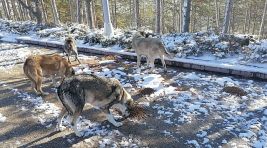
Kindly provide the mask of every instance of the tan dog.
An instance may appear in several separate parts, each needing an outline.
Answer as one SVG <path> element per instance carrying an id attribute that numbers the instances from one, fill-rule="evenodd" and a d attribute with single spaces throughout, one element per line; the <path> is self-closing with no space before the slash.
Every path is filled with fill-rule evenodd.
<path id="1" fill-rule="evenodd" d="M 166 67 L 166 65 L 164 59 L 165 57 L 172 58 L 174 57 L 174 54 L 167 52 L 161 40 L 157 38 L 153 38 L 147 37 L 149 38 L 144 38 L 140 33 L 136 33 L 133 38 L 132 41 L 132 46 L 134 49 L 137 55 L 137 67 L 140 68 L 141 60 L 141 56 L 145 56 L 147 59 L 147 63 L 148 67 L 150 65 L 152 71 L 154 68 L 154 63 L 155 59 L 160 58 L 165 71 L 167 70 Z"/>
<path id="2" fill-rule="evenodd" d="M 41 87 L 42 83 L 42 77 L 48 77 L 48 76 L 52 77 L 53 84 L 55 85 L 56 83 L 55 79 L 57 75 L 58 76 L 61 77 L 61 82 L 66 77 L 67 77 L 71 76 L 75 74 L 74 70 L 71 65 L 70 65 L 66 59 L 57 54 L 53 54 L 55 55 L 37 55 L 28 57 L 25 62 L 23 68 L 25 74 L 32 82 L 32 86 L 36 93 L 40 93 L 42 95 L 48 94 L 43 92 Z"/>

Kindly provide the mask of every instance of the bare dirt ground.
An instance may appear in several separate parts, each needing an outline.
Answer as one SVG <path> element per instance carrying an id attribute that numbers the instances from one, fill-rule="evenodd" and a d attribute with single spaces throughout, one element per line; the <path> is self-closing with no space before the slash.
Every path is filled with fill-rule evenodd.
<path id="1" fill-rule="evenodd" d="M 88 106 L 84 110 L 82 116 L 85 119 L 99 123 L 103 127 L 109 130 L 104 134 L 105 138 L 113 141 L 105 141 L 102 134 L 94 134 L 81 137 L 77 137 L 70 128 L 60 132 L 55 132 L 56 117 L 47 115 L 50 120 L 42 123 L 39 117 L 44 114 L 45 110 L 36 110 L 35 104 L 22 98 L 26 93 L 28 96 L 37 97 L 31 89 L 29 80 L 24 75 L 22 69 L 22 62 L 7 70 L 2 68 L 0 71 L 1 84 L 0 91 L 0 113 L 7 117 L 6 121 L 0 124 L 0 147 L 111 147 L 115 145 L 115 147 L 171 147 L 199 147 L 198 144 L 187 142 L 196 138 L 201 147 L 236 147 L 250 147 L 251 145 L 245 140 L 231 133 L 221 129 L 225 128 L 224 123 L 226 116 L 218 112 L 209 111 L 208 115 L 201 114 L 193 116 L 190 122 L 181 123 L 177 121 L 173 124 L 166 123 L 167 117 L 159 115 L 159 111 L 154 107 L 163 106 L 166 108 L 172 108 L 173 106 L 170 101 L 165 101 L 156 97 L 151 101 L 148 110 L 151 115 L 144 121 L 138 122 L 134 122 L 130 120 L 126 120 L 123 126 L 116 128 L 109 124 L 105 119 L 104 115 L 99 111 Z M 129 74 L 134 71 L 135 63 L 124 63 L 125 59 L 115 59 L 117 62 L 98 64 L 102 60 L 109 60 L 110 57 L 96 56 L 96 60 L 88 59 L 81 59 L 83 65 L 88 65 L 92 71 L 98 71 L 104 66 L 110 69 L 116 69 L 123 66 L 125 72 Z M 55 89 L 51 84 L 50 80 L 44 82 L 44 90 L 51 94 L 41 98 L 45 102 L 51 103 L 58 107 L 62 107 L 56 96 Z M 191 72 L 193 71 L 177 68 L 168 68 L 168 71 L 177 71 L 170 73 L 159 73 L 167 82 L 181 72 Z M 147 97 L 136 93 L 141 89 L 132 84 L 135 89 L 132 91 L 129 90 L 135 100 L 141 102 Z M 201 130 L 208 126 L 208 130 L 209 140 L 203 141 L 202 136 L 196 136 Z M 54 49 L 42 49 L 38 47 L 30 47 L 34 50 L 37 48 L 43 52 L 49 54 L 59 51 Z M 190 86 L 178 86 L 175 82 L 170 85 L 180 90 L 188 90 Z M 172 115 L 171 119 L 177 118 L 181 115 L 178 110 Z M 263 87 L 265 83 L 258 81 L 253 82 L 259 87 Z M 202 90 L 206 87 L 211 89 L 207 84 L 197 88 Z M 235 78 L 241 82 L 247 80 Z M 255 115 L 261 116 L 256 111 Z M 221 142 L 226 139 L 227 143 Z M 119 134 L 113 134 L 117 131 Z M 131 145 L 127 143 L 136 143 Z M 210 75 L 206 73 L 201 74 Z"/>

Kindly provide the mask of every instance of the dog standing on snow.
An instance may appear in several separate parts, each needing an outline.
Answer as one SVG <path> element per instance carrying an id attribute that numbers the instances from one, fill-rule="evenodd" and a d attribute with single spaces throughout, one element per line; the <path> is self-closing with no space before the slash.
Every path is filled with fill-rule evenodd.
<path id="1" fill-rule="evenodd" d="M 58 119 L 57 129 L 62 131 L 62 120 L 64 116 L 68 114 L 72 116 L 71 124 L 74 131 L 77 136 L 81 136 L 81 133 L 78 131 L 77 126 L 78 117 L 79 117 L 86 103 L 93 105 L 95 107 L 100 109 L 106 114 L 107 120 L 115 126 L 118 127 L 123 123 L 115 121 L 115 120 L 109 109 L 113 106 L 119 110 L 122 113 L 123 117 L 135 117 L 140 116 L 144 117 L 145 113 L 143 108 L 136 106 L 130 94 L 122 87 L 120 83 L 117 79 L 100 77 L 92 74 L 88 75 L 78 75 L 68 78 L 66 78 L 58 88 L 57 92 L 60 100 L 64 107 Z"/>
<path id="2" fill-rule="evenodd" d="M 49 94 L 42 91 L 42 81 L 43 77 L 51 77 L 54 85 L 56 85 L 56 81 L 55 79 L 56 77 L 60 77 L 62 82 L 65 77 L 69 77 L 75 74 L 75 72 L 71 64 L 66 59 L 61 56 L 57 54 L 53 54 L 55 55 L 39 55 L 29 56 L 24 63 L 23 68 L 23 70 L 25 74 L 31 81 L 33 90 L 38 94 L 44 95 Z"/>
<path id="3" fill-rule="evenodd" d="M 69 63 L 70 61 L 69 57 L 72 55 L 73 52 L 75 56 L 75 62 L 76 60 L 80 63 L 81 63 L 78 58 L 78 53 L 76 44 L 75 39 L 69 36 L 69 37 L 66 38 L 64 43 L 63 52 L 64 55 L 64 51 L 65 52 L 68 58 Z"/>
<path id="4" fill-rule="evenodd" d="M 145 56 L 147 60 L 147 66 L 151 65 L 151 70 L 155 69 L 154 68 L 154 63 L 155 59 L 160 58 L 165 72 L 167 71 L 166 66 L 164 59 L 165 57 L 172 58 L 174 57 L 174 54 L 167 52 L 161 40 L 157 38 L 152 38 L 148 37 L 148 38 L 143 37 L 140 33 L 136 33 L 133 38 L 132 41 L 132 46 L 134 49 L 137 55 L 137 67 L 140 68 L 141 60 L 141 56 Z"/>

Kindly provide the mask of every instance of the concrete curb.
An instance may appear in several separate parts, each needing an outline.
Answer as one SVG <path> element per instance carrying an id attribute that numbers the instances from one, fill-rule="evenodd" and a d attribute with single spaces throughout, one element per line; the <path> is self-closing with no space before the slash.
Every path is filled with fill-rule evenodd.
<path id="1" fill-rule="evenodd" d="M 239 69 L 239 70 L 233 68 L 217 67 L 208 65 L 198 64 L 186 61 L 174 59 L 166 59 L 166 64 L 170 66 L 181 67 L 190 69 L 194 69 L 209 72 L 214 72 L 218 73 L 231 75 L 240 76 L 248 78 L 265 79 L 267 79 L 267 73 L 264 72 L 254 71 L 253 70 L 249 71 Z M 79 53 L 80 52 L 91 53 L 95 54 L 108 55 L 118 55 L 124 58 L 130 59 L 132 60 L 136 60 L 136 54 L 134 53 L 120 51 L 116 51 L 106 50 L 104 48 L 100 48 L 88 47 L 84 46 L 82 47 L 78 46 Z M 49 47 L 58 48 L 62 50 L 63 46 L 63 43 L 57 42 L 51 42 L 39 40 L 35 40 L 28 38 L 16 38 L 17 42 L 41 46 Z"/>

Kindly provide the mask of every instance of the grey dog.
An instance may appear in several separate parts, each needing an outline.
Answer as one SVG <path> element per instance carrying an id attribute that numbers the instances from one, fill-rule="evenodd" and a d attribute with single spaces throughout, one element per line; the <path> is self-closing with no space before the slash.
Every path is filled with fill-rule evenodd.
<path id="1" fill-rule="evenodd" d="M 73 117 L 71 123 L 75 132 L 76 136 L 81 136 L 81 134 L 77 128 L 77 120 L 81 113 L 83 109 L 85 104 L 88 103 L 92 105 L 97 108 L 101 109 L 106 115 L 108 121 L 117 127 L 122 125 L 122 123 L 115 120 L 109 109 L 113 106 L 121 111 L 122 115 L 127 117 L 131 114 L 127 111 L 133 104 L 133 100 L 130 94 L 122 87 L 120 83 L 117 79 L 101 77 L 92 74 L 78 75 L 68 78 L 66 78 L 58 88 L 57 92 L 60 100 L 64 107 L 58 119 L 58 123 L 57 127 L 60 131 L 62 128 L 62 120 L 64 116 L 68 114 Z"/>

